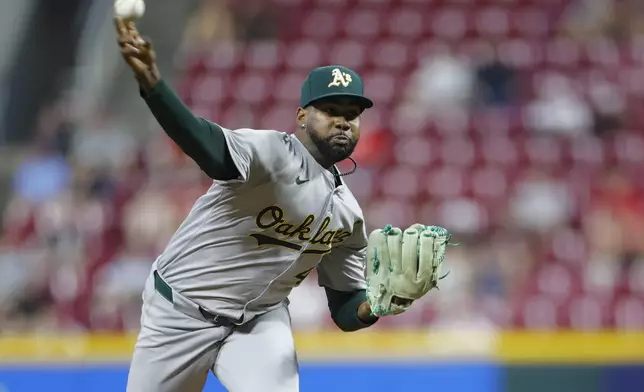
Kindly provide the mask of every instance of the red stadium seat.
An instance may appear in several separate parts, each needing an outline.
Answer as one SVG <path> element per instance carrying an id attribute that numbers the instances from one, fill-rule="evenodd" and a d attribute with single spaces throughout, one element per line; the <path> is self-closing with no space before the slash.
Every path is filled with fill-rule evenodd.
<path id="1" fill-rule="evenodd" d="M 234 43 L 222 43 L 214 47 L 212 52 L 206 61 L 206 68 L 219 72 L 225 70 L 231 70 L 236 68 L 241 62 L 243 54 L 243 49 L 241 46 Z"/>
<path id="2" fill-rule="evenodd" d="M 466 35 L 468 28 L 468 23 L 466 13 L 462 10 L 458 8 L 446 8 L 436 12 L 433 16 L 433 20 L 427 22 L 427 24 L 431 26 L 433 34 L 437 37 L 455 39 L 461 38 Z"/>
<path id="3" fill-rule="evenodd" d="M 426 191 L 430 196 L 440 198 L 447 198 L 456 197 L 462 194 L 465 188 L 465 181 L 462 170 L 457 167 L 447 167 L 437 168 L 425 174 L 422 183 L 425 187 Z"/>
<path id="4" fill-rule="evenodd" d="M 586 54 L 591 64 L 605 66 L 615 66 L 619 64 L 621 57 L 619 49 L 614 42 L 606 38 L 598 38 L 588 42 L 585 49 Z"/>
<path id="5" fill-rule="evenodd" d="M 644 41 L 638 37 L 634 39 L 629 43 L 628 54 L 629 62 L 633 64 L 639 65 L 644 64 Z"/>
<path id="6" fill-rule="evenodd" d="M 365 205 L 365 212 L 370 218 L 369 225 L 375 228 L 378 227 L 383 227 L 388 224 L 398 227 L 407 227 L 416 221 L 414 206 L 405 200 L 400 200 L 393 198 L 378 198 Z"/>
<path id="7" fill-rule="evenodd" d="M 248 68 L 260 70 L 270 70 L 276 68 L 281 65 L 282 58 L 284 49 L 282 44 L 268 41 L 261 41 L 250 45 L 246 50 L 245 63 Z"/>
<path id="8" fill-rule="evenodd" d="M 223 101 L 230 90 L 230 81 L 226 74 L 218 73 L 208 73 L 196 81 L 190 93 L 193 104 L 207 105 Z"/>
<path id="9" fill-rule="evenodd" d="M 285 58 L 286 65 L 292 68 L 308 72 L 313 68 L 322 64 L 322 50 L 323 48 L 320 44 L 313 40 L 301 40 L 293 43 L 287 50 Z"/>
<path id="10" fill-rule="evenodd" d="M 398 163 L 424 168 L 428 167 L 432 163 L 436 161 L 436 156 L 437 148 L 433 148 L 430 142 L 426 138 L 417 136 L 408 136 L 410 137 L 399 138 L 396 142 L 394 149 L 395 157 Z"/>
<path id="11" fill-rule="evenodd" d="M 495 137 L 493 138 L 488 138 L 483 140 L 480 145 L 481 153 L 483 158 L 488 164 L 495 165 L 506 165 L 511 166 L 519 164 L 519 151 L 511 139 L 503 137 Z"/>
<path id="12" fill-rule="evenodd" d="M 386 40 L 376 44 L 370 52 L 371 67 L 380 68 L 392 73 L 391 76 L 397 76 L 396 73 L 404 69 L 408 66 L 410 57 L 409 52 L 409 46 L 400 41 L 394 40 Z"/>
<path id="13" fill-rule="evenodd" d="M 553 301 L 543 296 L 537 296 L 528 299 L 520 309 L 519 320 L 520 325 L 528 329 L 556 329 L 558 326 L 558 312 L 557 307 Z"/>
<path id="14" fill-rule="evenodd" d="M 275 4 L 277 6 L 304 6 L 309 0 L 272 0 Z"/>
<path id="15" fill-rule="evenodd" d="M 514 39 L 509 39 L 502 42 L 497 46 L 497 53 L 500 61 L 510 66 L 520 69 L 532 67 L 538 58 L 538 54 L 536 51 L 535 46 L 528 41 L 520 38 L 512 38 Z"/>
<path id="16" fill-rule="evenodd" d="M 614 325 L 617 330 L 642 330 L 644 327 L 644 298 L 633 296 L 626 296 L 617 299 L 614 305 Z"/>
<path id="17" fill-rule="evenodd" d="M 574 279 L 569 269 L 558 263 L 552 264 L 545 264 L 537 271 L 537 286 L 539 293 L 546 295 L 551 299 L 560 301 L 564 300 L 573 293 L 575 286 L 573 279 Z"/>
<path id="18" fill-rule="evenodd" d="M 470 139 L 462 137 L 450 137 L 442 141 L 440 151 L 441 157 L 441 161 L 448 166 L 470 166 L 474 164 L 476 157 L 476 150 L 474 145 Z"/>
<path id="19" fill-rule="evenodd" d="M 329 10 L 313 10 L 305 16 L 303 22 L 301 23 L 303 36 L 316 39 L 329 39 L 337 35 L 338 28 L 338 18 L 336 14 Z"/>
<path id="20" fill-rule="evenodd" d="M 576 268 L 581 265 L 588 258 L 588 245 L 584 236 L 576 230 L 569 228 L 561 228 L 552 234 L 551 247 L 550 251 L 554 258 L 563 262 Z"/>
<path id="21" fill-rule="evenodd" d="M 410 8 L 400 8 L 393 12 L 386 20 L 388 32 L 391 35 L 397 38 L 406 39 L 416 39 L 424 34 L 424 27 L 423 14 L 416 9 Z"/>
<path id="22" fill-rule="evenodd" d="M 332 46 L 328 54 L 327 63 L 332 64 L 339 64 L 358 70 L 365 64 L 367 55 L 366 46 L 365 44 L 354 40 L 347 40 L 345 41 L 338 41 Z"/>
<path id="23" fill-rule="evenodd" d="M 411 167 L 403 166 L 396 166 L 384 171 L 381 175 L 381 191 L 384 196 L 404 200 L 416 199 L 421 190 L 421 186 L 418 173 Z"/>
<path id="24" fill-rule="evenodd" d="M 578 165 L 589 167 L 596 167 L 601 166 L 604 162 L 604 157 L 605 155 L 603 146 L 601 140 L 597 138 L 587 137 L 583 137 L 574 140 L 568 144 L 568 152 L 573 162 Z"/>
<path id="25" fill-rule="evenodd" d="M 360 9 L 355 11 L 350 12 L 342 22 L 344 29 L 344 34 L 348 37 L 364 40 L 368 40 L 376 38 L 381 34 L 380 27 L 382 23 L 381 16 L 376 10 L 368 9 Z"/>
<path id="26" fill-rule="evenodd" d="M 606 326 L 608 318 L 606 311 L 606 304 L 597 298 L 589 296 L 581 296 L 572 298 L 563 310 L 564 314 L 561 316 L 565 318 L 565 326 L 577 330 L 599 330 Z"/>
<path id="27" fill-rule="evenodd" d="M 266 111 L 260 122 L 265 129 L 272 129 L 284 132 L 292 132 L 295 126 L 295 111 L 292 105 L 277 105 Z"/>
<path id="28" fill-rule="evenodd" d="M 364 80 L 366 94 L 380 106 L 385 106 L 390 104 L 395 99 L 397 78 L 389 72 L 382 72 L 378 71 L 378 72 L 367 73 L 362 76 Z"/>
<path id="29" fill-rule="evenodd" d="M 438 202 L 435 209 L 436 221 L 438 225 L 449 226 L 452 231 L 456 233 L 472 234 L 481 232 L 486 230 L 490 222 L 490 217 L 488 212 L 484 205 L 478 201 L 474 199 L 466 197 L 451 197 Z"/>
<path id="30" fill-rule="evenodd" d="M 644 160 L 644 137 L 640 134 L 622 132 L 615 136 L 614 145 L 614 153 L 618 164 L 624 166 L 640 165 Z"/>
<path id="31" fill-rule="evenodd" d="M 571 39 L 565 38 L 561 38 L 550 42 L 546 45 L 545 52 L 545 59 L 549 65 L 556 67 L 567 66 L 573 66 L 578 65 L 581 60 L 581 49 L 577 43 Z"/>
<path id="32" fill-rule="evenodd" d="M 630 292 L 640 296 L 644 295 L 644 262 L 641 258 L 631 266 L 627 275 L 628 283 L 628 287 Z"/>
<path id="33" fill-rule="evenodd" d="M 312 7 L 320 7 L 322 8 L 327 7 L 333 9 L 337 9 L 341 10 L 345 7 L 349 5 L 351 1 L 339 0 L 311 0 L 312 4 Z"/>
<path id="34" fill-rule="evenodd" d="M 548 33 L 548 17 L 541 7 L 537 6 L 525 6 L 516 10 L 510 19 L 511 29 L 515 31 L 520 35 L 528 39 L 539 39 Z"/>
<path id="35" fill-rule="evenodd" d="M 497 167 L 491 166 L 484 166 L 473 171 L 471 175 L 472 187 L 473 195 L 478 199 L 486 200 L 491 199 L 500 199 L 506 196 L 509 189 L 509 185 L 504 171 Z"/>
<path id="36" fill-rule="evenodd" d="M 510 22 L 508 13 L 504 8 L 493 6 L 482 9 L 474 15 L 474 18 L 476 26 L 476 31 L 480 36 L 487 37 L 505 37 L 509 35 L 510 29 Z"/>
<path id="37" fill-rule="evenodd" d="M 235 83 L 235 89 L 236 89 L 234 97 L 240 102 L 252 104 L 258 104 L 263 103 L 272 91 L 272 78 L 264 73 L 249 73 L 239 76 Z"/>
<path id="38" fill-rule="evenodd" d="M 559 140 L 553 137 L 535 137 L 526 139 L 523 148 L 530 165 L 554 167 L 560 166 L 563 160 L 563 155 L 562 146 Z"/>

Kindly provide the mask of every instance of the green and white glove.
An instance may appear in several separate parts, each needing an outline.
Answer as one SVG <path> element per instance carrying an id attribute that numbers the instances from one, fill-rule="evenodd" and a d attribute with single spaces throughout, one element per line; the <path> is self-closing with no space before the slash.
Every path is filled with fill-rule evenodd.
<path id="1" fill-rule="evenodd" d="M 374 316 L 382 316 L 399 314 L 409 309 L 414 301 L 420 298 L 433 288 L 438 288 L 438 281 L 444 277 L 440 275 L 447 247 L 451 239 L 451 234 L 444 228 L 437 226 L 426 226 L 419 224 L 415 224 L 403 231 L 390 225 L 382 229 L 374 230 L 368 238 L 366 279 L 367 283 L 367 298 Z"/>

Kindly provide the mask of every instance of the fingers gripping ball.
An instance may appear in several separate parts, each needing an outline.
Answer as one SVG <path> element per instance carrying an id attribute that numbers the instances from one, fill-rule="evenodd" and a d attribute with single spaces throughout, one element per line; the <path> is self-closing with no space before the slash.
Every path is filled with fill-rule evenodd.
<path id="1" fill-rule="evenodd" d="M 115 16 L 124 20 L 125 21 L 132 21 L 136 20 L 140 18 L 144 15 L 145 9 L 145 5 L 144 0 L 115 0 L 114 6 Z"/>
<path id="2" fill-rule="evenodd" d="M 409 309 L 413 301 L 420 298 L 433 288 L 438 288 L 438 283 L 441 278 L 441 269 L 447 246 L 452 236 L 446 229 L 436 226 L 427 226 L 416 224 L 411 226 L 403 232 L 398 228 L 388 225 L 383 229 L 374 230 L 369 236 L 367 251 L 367 296 L 373 315 L 382 316 L 401 313 Z"/>

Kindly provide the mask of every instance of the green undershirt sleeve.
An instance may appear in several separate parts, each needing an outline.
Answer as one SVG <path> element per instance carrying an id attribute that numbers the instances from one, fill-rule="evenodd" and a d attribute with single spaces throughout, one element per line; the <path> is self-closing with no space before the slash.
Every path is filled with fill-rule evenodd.
<path id="1" fill-rule="evenodd" d="M 330 311 L 335 324 L 344 332 L 353 332 L 368 327 L 376 323 L 377 319 L 370 323 L 366 323 L 358 317 L 358 308 L 362 303 L 366 301 L 366 290 L 359 290 L 348 292 L 338 291 L 325 287 L 326 294 Z"/>
<path id="2" fill-rule="evenodd" d="M 229 153 L 223 129 L 218 125 L 201 118 L 196 117 L 167 84 L 164 80 L 160 80 L 150 92 L 141 91 L 141 95 L 159 124 L 170 138 L 181 148 L 183 152 L 196 162 L 199 167 L 212 179 L 225 181 L 239 177 L 239 173 Z"/>

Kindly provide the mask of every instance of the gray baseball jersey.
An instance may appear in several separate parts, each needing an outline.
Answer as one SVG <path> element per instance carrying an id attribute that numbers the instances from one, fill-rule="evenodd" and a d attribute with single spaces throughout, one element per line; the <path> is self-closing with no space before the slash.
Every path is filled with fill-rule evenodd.
<path id="1" fill-rule="evenodd" d="M 317 268 L 320 285 L 343 291 L 365 288 L 364 263 L 367 241 L 363 215 L 356 199 L 344 183 L 337 188 L 334 175 L 319 165 L 296 137 L 278 131 L 243 129 L 232 131 L 224 128 L 224 134 L 233 160 L 241 177 L 230 181 L 215 181 L 206 193 L 198 199 L 191 211 L 156 262 L 159 273 L 171 287 L 210 312 L 234 319 L 248 320 L 257 315 L 278 308 L 292 291 L 313 269 Z"/>

